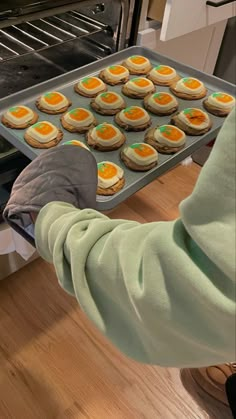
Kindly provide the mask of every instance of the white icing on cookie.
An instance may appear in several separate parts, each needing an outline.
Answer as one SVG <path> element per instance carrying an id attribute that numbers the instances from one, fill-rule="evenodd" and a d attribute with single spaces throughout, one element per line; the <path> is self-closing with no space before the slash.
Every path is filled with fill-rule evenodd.
<path id="1" fill-rule="evenodd" d="M 114 92 L 103 92 L 105 93 L 101 93 L 95 98 L 95 102 L 100 108 L 105 109 L 117 109 L 123 106 L 124 106 L 124 99 L 118 94 Z"/>
<path id="2" fill-rule="evenodd" d="M 204 84 L 200 81 L 197 79 L 189 77 L 185 78 L 183 78 L 178 81 L 177 81 L 176 85 L 175 90 L 182 93 L 190 94 L 198 94 L 202 93 L 205 89 Z"/>
<path id="3" fill-rule="evenodd" d="M 84 148 L 89 151 L 90 151 L 88 147 L 85 144 L 78 140 L 71 140 L 67 141 L 61 145 L 71 145 L 78 146 Z"/>
<path id="4" fill-rule="evenodd" d="M 113 65 L 115 66 L 111 66 L 104 69 L 104 75 L 108 80 L 108 78 L 111 80 L 117 81 L 121 79 L 125 78 L 129 76 L 129 71 L 124 66 L 118 65 Z"/>
<path id="5" fill-rule="evenodd" d="M 94 117 L 92 113 L 88 110 L 83 108 L 76 108 L 71 110 L 64 115 L 64 120 L 69 124 L 77 128 L 83 127 L 87 127 L 88 126 L 94 122 Z"/>
<path id="6" fill-rule="evenodd" d="M 195 129 L 196 130 L 201 130 L 206 128 L 209 127 L 210 121 L 210 119 L 207 113 L 202 111 L 201 109 L 195 108 L 187 108 L 178 114 L 178 119 L 184 123 L 188 126 Z"/>
<path id="7" fill-rule="evenodd" d="M 209 105 L 211 105 L 219 109 L 223 109 L 221 110 L 228 109 L 232 109 L 235 105 L 235 98 L 232 96 L 228 94 L 221 92 L 217 92 L 210 95 L 207 100 Z"/>
<path id="8" fill-rule="evenodd" d="M 104 90 L 105 89 L 105 85 L 102 80 L 101 80 L 97 77 L 87 77 L 83 79 L 79 81 L 79 82 L 77 85 L 79 89 L 80 90 L 85 93 L 88 94 L 92 94 L 92 95 L 100 92 Z"/>
<path id="9" fill-rule="evenodd" d="M 110 146 L 116 144 L 120 141 L 122 137 L 122 133 L 121 132 L 118 128 L 111 124 L 107 123 L 103 123 L 92 129 L 90 134 L 93 140 L 97 143 L 103 146 Z"/>
<path id="10" fill-rule="evenodd" d="M 47 110 L 56 111 L 68 106 L 68 100 L 62 93 L 56 92 L 48 92 L 41 96 L 39 100 L 39 103 L 42 108 Z"/>
<path id="11" fill-rule="evenodd" d="M 125 62 L 130 68 L 139 71 L 137 70 L 142 70 L 149 69 L 150 65 L 150 61 L 146 57 L 135 55 L 126 59 Z"/>
<path id="12" fill-rule="evenodd" d="M 58 133 L 58 130 L 54 125 L 47 121 L 42 121 L 33 125 L 27 129 L 26 133 L 35 140 L 39 142 L 40 143 L 45 143 L 49 142 L 57 137 Z"/>
<path id="13" fill-rule="evenodd" d="M 23 125 L 29 122 L 34 118 L 34 114 L 32 110 L 29 108 L 25 106 L 16 106 L 9 109 L 8 110 L 8 111 L 4 113 L 4 117 L 8 122 L 17 126 Z"/>
<path id="14" fill-rule="evenodd" d="M 126 123 L 131 126 L 136 127 L 134 126 L 139 126 L 147 123 L 150 121 L 150 117 L 148 113 L 142 108 L 137 106 L 132 106 L 122 110 L 119 114 L 119 118 L 122 122 Z"/>
<path id="15" fill-rule="evenodd" d="M 153 108 L 157 110 L 166 111 L 178 106 L 178 103 L 175 97 L 169 93 L 165 92 L 157 92 L 159 93 L 155 93 L 148 98 L 148 104 Z"/>
<path id="16" fill-rule="evenodd" d="M 126 147 L 123 150 L 123 152 L 127 158 L 128 158 L 138 165 L 141 166 L 147 166 L 154 162 L 158 161 L 158 154 L 157 152 L 151 145 L 143 143 L 136 143 Z"/>
<path id="17" fill-rule="evenodd" d="M 119 180 L 123 178 L 124 174 L 124 170 L 114 163 L 108 162 L 109 161 L 104 161 L 100 163 L 98 163 L 98 187 L 103 188 L 101 189 L 106 189 L 116 184 Z"/>
<path id="18" fill-rule="evenodd" d="M 177 74 L 175 69 L 169 66 L 162 65 L 158 65 L 151 70 L 150 75 L 151 76 L 153 80 L 157 81 L 166 82 L 171 80 L 175 78 Z"/>
<path id="19" fill-rule="evenodd" d="M 134 78 L 128 81 L 125 85 L 129 90 L 135 93 L 143 93 L 147 94 L 154 90 L 154 86 L 151 80 L 149 80 L 143 77 L 136 77 L 138 78 Z"/>
<path id="20" fill-rule="evenodd" d="M 180 129 L 172 125 L 161 125 L 163 126 L 157 128 L 154 132 L 154 138 L 158 143 L 172 147 L 177 147 L 183 145 L 186 141 L 186 136 L 184 132 Z"/>

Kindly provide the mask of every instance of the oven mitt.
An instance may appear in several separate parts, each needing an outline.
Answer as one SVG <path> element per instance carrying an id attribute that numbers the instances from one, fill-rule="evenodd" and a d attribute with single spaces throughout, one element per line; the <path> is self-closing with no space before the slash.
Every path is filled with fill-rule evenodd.
<path id="1" fill-rule="evenodd" d="M 37 212 L 48 203 L 54 201 L 62 201 L 71 204 L 80 209 L 89 208 L 96 209 L 97 169 L 97 165 L 95 159 L 91 153 L 84 148 L 72 145 L 65 145 L 53 148 L 44 152 L 34 160 L 20 173 L 13 186 L 10 198 L 7 204 L 3 215 L 6 221 L 21 234 L 21 229 L 32 233 L 32 221 L 30 216 L 30 212 Z"/>

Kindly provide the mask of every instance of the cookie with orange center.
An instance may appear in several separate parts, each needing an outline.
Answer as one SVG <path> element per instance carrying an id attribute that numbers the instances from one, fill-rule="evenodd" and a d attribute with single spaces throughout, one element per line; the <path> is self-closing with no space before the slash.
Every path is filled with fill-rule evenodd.
<path id="1" fill-rule="evenodd" d="M 70 132 L 74 132 L 83 133 L 87 131 L 98 124 L 94 116 L 89 110 L 82 108 L 75 108 L 64 114 L 61 118 L 61 122 L 63 127 Z"/>
<path id="2" fill-rule="evenodd" d="M 98 181 L 97 194 L 100 195 L 104 195 L 106 196 L 113 195 L 122 189 L 125 183 L 124 174 L 124 172 L 122 168 L 121 168 L 117 165 L 111 162 L 107 161 L 102 161 L 104 162 L 98 163 Z"/>
<path id="3" fill-rule="evenodd" d="M 151 119 L 147 111 L 140 107 L 136 106 L 131 106 L 127 108 L 126 108 L 118 113 L 115 117 L 115 121 L 119 126 L 123 128 L 127 131 L 142 131 L 149 127 L 151 124 Z"/>
<path id="4" fill-rule="evenodd" d="M 143 98 L 147 95 L 151 93 L 155 92 L 155 87 L 152 82 L 152 81 L 147 79 L 143 77 L 139 77 L 129 80 L 122 88 L 122 93 L 127 96 L 131 98 Z"/>
<path id="5" fill-rule="evenodd" d="M 142 143 L 135 143 L 131 145 L 126 147 L 122 151 L 120 156 L 125 165 L 130 169 L 136 171 L 147 171 L 151 169 L 157 165 L 158 161 L 158 154 L 154 147 L 148 144 Z"/>
<path id="6" fill-rule="evenodd" d="M 130 74 L 142 75 L 146 75 L 151 71 L 152 67 L 151 63 L 150 62 L 146 57 L 138 55 L 134 55 L 128 58 L 121 64 L 129 70 Z"/>
<path id="7" fill-rule="evenodd" d="M 69 140 L 65 142 L 61 145 L 69 145 L 78 146 L 84 148 L 89 151 L 90 151 L 88 147 L 85 144 L 78 140 Z"/>
<path id="8" fill-rule="evenodd" d="M 129 79 L 129 73 L 128 69 L 121 65 L 114 65 L 106 68 L 100 72 L 99 77 L 106 83 L 110 85 L 115 85 L 124 83 L 128 81 Z"/>
<path id="9" fill-rule="evenodd" d="M 184 148 L 186 141 L 186 136 L 184 132 L 180 129 L 174 126 L 170 125 L 164 125 L 149 129 L 145 136 L 145 142 L 152 146 L 159 152 L 163 154 L 172 154 L 177 152 Z"/>
<path id="10" fill-rule="evenodd" d="M 226 93 L 221 92 L 217 92 L 212 94 L 202 102 L 206 110 L 212 114 L 217 116 L 224 117 L 228 115 L 231 111 L 235 105 L 235 98 L 232 96 Z"/>
<path id="11" fill-rule="evenodd" d="M 16 106 L 8 109 L 2 116 L 1 121 L 6 127 L 14 129 L 23 129 L 37 122 L 38 118 L 38 114 L 29 108 L 25 106 Z"/>
<path id="12" fill-rule="evenodd" d="M 111 124 L 105 122 L 100 124 L 96 127 L 88 131 L 86 138 L 88 145 L 98 150 L 103 151 L 110 151 L 115 150 L 119 148 L 123 145 L 126 140 L 125 136 L 118 128 Z"/>
<path id="13" fill-rule="evenodd" d="M 172 84 L 171 84 L 170 88 L 171 92 L 175 94 L 178 97 L 189 100 L 195 100 L 200 99 L 206 96 L 207 92 L 207 90 L 204 84 L 199 80 L 195 78 L 189 77 L 185 77 L 187 78 L 183 78 Z"/>
<path id="14" fill-rule="evenodd" d="M 187 134 L 196 136 L 201 135 L 209 131 L 212 127 L 212 122 L 208 114 L 200 109 L 196 108 L 187 108 L 175 115 L 171 119 L 171 123 L 176 126 L 182 130 Z"/>
<path id="15" fill-rule="evenodd" d="M 147 78 L 149 78 L 154 84 L 162 86 L 169 86 L 174 83 L 178 81 L 181 77 L 177 74 L 175 69 L 169 66 L 163 65 L 159 65 L 155 67 L 154 67 L 148 75 Z"/>
<path id="16" fill-rule="evenodd" d="M 160 92 L 148 95 L 144 98 L 144 105 L 145 109 L 157 115 L 162 116 L 169 115 L 175 112 L 178 108 L 178 103 L 176 99 L 172 94 L 165 92 Z"/>
<path id="17" fill-rule="evenodd" d="M 77 83 L 75 84 L 74 88 L 75 92 L 85 97 L 92 98 L 92 97 L 96 97 L 99 93 L 107 91 L 107 87 L 105 83 L 97 77 L 85 77 Z"/>
<path id="18" fill-rule="evenodd" d="M 48 92 L 39 97 L 36 101 L 36 105 L 38 109 L 42 112 L 49 114 L 57 114 L 61 113 L 66 112 L 68 108 L 71 104 L 72 102 L 61 93 L 59 92 L 53 91 L 55 92 Z"/>
<path id="19" fill-rule="evenodd" d="M 24 135 L 25 140 L 31 147 L 43 149 L 41 148 L 50 148 L 55 146 L 62 140 L 63 136 L 63 132 L 51 123 L 47 121 L 41 121 L 29 127 L 26 131 Z"/>
<path id="20" fill-rule="evenodd" d="M 109 91 L 106 92 L 98 94 L 95 98 L 92 99 L 90 104 L 93 109 L 94 110 L 98 113 L 104 115 L 114 115 L 119 112 L 126 107 L 126 104 L 123 98 L 117 93 Z"/>

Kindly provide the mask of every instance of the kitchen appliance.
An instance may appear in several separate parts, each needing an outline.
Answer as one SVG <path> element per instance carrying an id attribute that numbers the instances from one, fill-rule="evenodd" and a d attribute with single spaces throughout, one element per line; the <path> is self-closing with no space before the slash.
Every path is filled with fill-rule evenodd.
<path id="1" fill-rule="evenodd" d="M 56 0 L 52 1 L 48 0 L 1 0 L 0 5 L 0 99 L 40 83 L 95 61 L 135 44 L 137 35 L 142 0 Z M 0 242 L 4 240 L 6 227 L 2 221 L 2 213 L 9 196 L 13 182 L 22 169 L 28 164 L 30 160 L 8 143 L 5 138 L 0 137 Z M 0 255 L 0 279 L 21 267 L 23 263 L 17 255 L 12 254 L 11 258 Z"/>
<path id="2" fill-rule="evenodd" d="M 138 26 L 138 17 L 142 1 L 105 0 L 101 2 L 94 0 L 77 1 L 69 0 L 44 0 L 36 2 L 29 0 L 5 0 L 0 2 L 0 99 L 19 91 L 100 59 L 135 43 Z M 12 184 L 19 173 L 29 160 L 7 142 L 4 138 L 0 136 L 0 216 L 8 199 Z"/>
<path id="3" fill-rule="evenodd" d="M 3 112 L 19 103 L 27 106 L 34 111 L 38 112 L 35 102 L 42 93 L 52 91 L 59 91 L 72 101 L 72 108 L 81 107 L 89 109 L 91 99 L 77 94 L 74 90 L 74 84 L 85 77 L 97 76 L 103 68 L 121 63 L 131 56 L 141 55 L 149 59 L 153 67 L 162 64 L 168 65 L 175 68 L 180 77 L 194 77 L 201 80 L 206 87 L 209 95 L 217 91 L 222 91 L 235 96 L 235 86 L 227 82 L 158 54 L 149 49 L 138 46 L 132 46 L 95 62 L 42 83 L 0 100 L 0 107 Z M 114 150 L 109 153 L 90 149 L 98 163 L 107 160 L 119 165 L 124 169 L 125 185 L 119 192 L 111 196 L 97 196 L 97 209 L 101 211 L 111 210 L 123 201 L 166 171 L 172 168 L 203 145 L 207 144 L 215 138 L 224 121 L 222 117 L 211 115 L 212 127 L 209 131 L 201 135 L 195 136 L 187 135 L 185 147 L 177 153 L 171 155 L 159 153 L 158 165 L 147 172 L 137 172 L 129 170 L 120 162 L 120 150 Z M 24 140 L 25 129 L 19 130 L 9 129 L 0 123 L 0 133 L 27 156 L 32 160 L 45 150 L 32 147 Z M 178 98 L 179 111 L 189 108 L 203 108 L 202 99 L 188 100 Z M 125 132 L 126 145 L 143 142 L 145 133 L 141 132 Z M 152 127 L 170 123 L 170 116 L 157 116 L 151 113 Z M 65 147 L 62 143 L 75 138 L 75 134 L 63 129 L 63 138 L 57 147 Z M 133 99 L 125 97 L 126 107 L 133 106 L 143 106 L 143 99 Z M 59 114 L 47 115 L 47 121 L 58 127 L 61 126 Z M 95 114 L 99 124 L 103 122 L 114 123 L 114 117 Z M 122 85 L 112 86 L 112 91 L 122 95 Z M 84 134 L 77 135 L 79 140 L 86 143 Z M 45 119 L 45 115 L 39 112 L 39 121 Z M 162 85 L 161 90 L 168 92 L 168 87 Z M 161 87 L 157 87 L 158 92 Z"/>

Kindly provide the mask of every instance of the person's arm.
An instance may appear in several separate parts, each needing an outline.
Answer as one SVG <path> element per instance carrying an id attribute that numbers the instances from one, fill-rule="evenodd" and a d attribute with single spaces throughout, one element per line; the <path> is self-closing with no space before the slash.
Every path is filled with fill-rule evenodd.
<path id="1" fill-rule="evenodd" d="M 211 156 L 203 169 L 194 192 L 181 206 L 181 219 L 173 222 L 160 222 L 144 224 L 129 221 L 113 220 L 93 210 L 79 210 L 70 205 L 61 203 L 50 203 L 41 210 L 37 219 L 35 229 L 37 249 L 43 258 L 54 264 L 60 284 L 65 290 L 74 295 L 87 315 L 106 336 L 127 355 L 141 362 L 172 366 L 201 366 L 227 362 L 235 360 L 235 223 L 234 215 L 235 205 L 235 182 L 234 169 L 235 147 L 235 111 L 227 120 L 217 140 Z"/>

